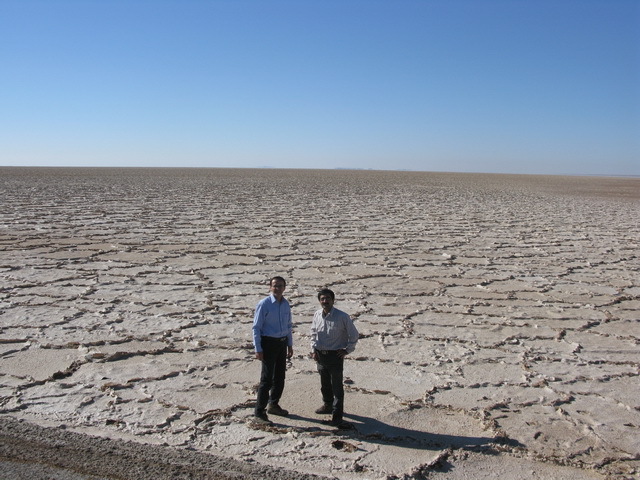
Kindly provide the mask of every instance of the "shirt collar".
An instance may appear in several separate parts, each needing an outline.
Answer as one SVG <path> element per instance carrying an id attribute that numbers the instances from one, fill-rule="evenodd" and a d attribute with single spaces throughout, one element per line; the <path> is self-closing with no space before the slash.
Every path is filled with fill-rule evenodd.
<path id="1" fill-rule="evenodd" d="M 269 299 L 270 297 L 272 303 L 277 303 L 278 301 L 275 296 L 271 293 L 269 296 Z M 282 297 L 281 301 L 284 300 L 284 297 Z"/>

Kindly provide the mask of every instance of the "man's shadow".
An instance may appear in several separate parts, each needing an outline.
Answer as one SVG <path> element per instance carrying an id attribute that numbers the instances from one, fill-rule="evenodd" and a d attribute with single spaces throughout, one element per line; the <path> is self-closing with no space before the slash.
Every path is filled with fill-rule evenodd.
<path id="1" fill-rule="evenodd" d="M 320 419 L 305 417 L 297 415 L 290 415 L 291 419 L 301 420 L 312 423 L 321 424 L 323 428 L 313 427 L 308 431 L 326 430 L 366 442 L 388 445 L 413 449 L 436 450 L 449 448 L 466 450 L 491 449 L 499 445 L 522 446 L 519 442 L 503 437 L 487 437 L 440 434 L 390 425 L 374 418 L 352 414 L 345 414 L 345 419 L 352 427 L 345 429 L 338 429 L 325 423 Z"/>

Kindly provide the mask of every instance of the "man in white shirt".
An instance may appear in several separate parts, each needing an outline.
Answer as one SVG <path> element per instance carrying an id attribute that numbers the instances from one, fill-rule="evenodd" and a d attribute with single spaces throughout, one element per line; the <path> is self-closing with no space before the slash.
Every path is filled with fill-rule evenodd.
<path id="1" fill-rule="evenodd" d="M 324 289 L 318 292 L 318 299 L 322 308 L 315 312 L 311 328 L 311 339 L 312 357 L 317 363 L 317 367 L 321 380 L 321 392 L 324 405 L 315 411 L 319 414 L 332 414 L 330 424 L 339 428 L 350 428 L 343 420 L 344 400 L 343 373 L 344 356 L 354 351 L 359 335 L 352 319 L 348 314 L 334 307 L 335 295 L 331 289 Z"/>

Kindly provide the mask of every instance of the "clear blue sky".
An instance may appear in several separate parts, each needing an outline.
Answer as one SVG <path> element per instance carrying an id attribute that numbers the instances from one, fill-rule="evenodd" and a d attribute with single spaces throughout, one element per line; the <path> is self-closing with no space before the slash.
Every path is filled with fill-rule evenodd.
<path id="1" fill-rule="evenodd" d="M 0 165 L 65 166 L 139 166 L 357 168 L 438 171 L 561 174 L 640 175 L 640 0 L 208 0 L 0 0 Z"/>

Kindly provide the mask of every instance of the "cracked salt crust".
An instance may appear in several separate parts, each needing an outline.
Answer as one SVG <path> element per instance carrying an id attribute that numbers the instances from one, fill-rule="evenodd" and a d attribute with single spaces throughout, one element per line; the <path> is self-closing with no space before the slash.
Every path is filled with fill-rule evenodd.
<path id="1" fill-rule="evenodd" d="M 221 454 L 245 461 L 347 479 L 392 478 L 554 478 L 563 479 L 630 478 L 639 473 L 638 316 L 640 284 L 639 180 L 382 172 L 315 171 L 185 170 L 168 177 L 163 170 L 52 170 L 1 168 L 0 184 L 10 208 L 0 211 L 0 409 L 4 415 L 90 434 Z M 292 412 L 272 428 L 257 429 L 250 423 L 259 371 L 251 346 L 251 321 L 254 304 L 267 293 L 266 280 L 275 273 L 286 277 L 294 316 L 294 350 L 282 405 Z M 337 306 L 352 314 L 362 335 L 358 347 L 346 362 L 346 412 L 356 429 L 341 433 L 326 427 L 314 412 L 321 400 L 315 364 L 307 357 L 311 316 L 318 307 L 314 292 L 328 284 L 338 293 Z"/>

